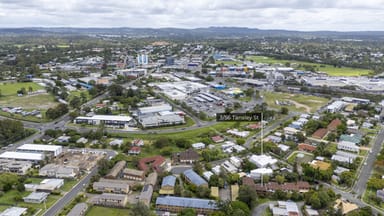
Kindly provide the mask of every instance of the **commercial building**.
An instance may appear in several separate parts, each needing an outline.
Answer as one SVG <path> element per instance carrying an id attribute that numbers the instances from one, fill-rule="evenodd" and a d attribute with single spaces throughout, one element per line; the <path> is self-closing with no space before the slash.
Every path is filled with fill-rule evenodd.
<path id="1" fill-rule="evenodd" d="M 183 172 L 183 175 L 186 181 L 197 186 L 207 186 L 208 188 L 208 182 L 206 181 L 194 171 L 191 169 L 190 169 Z"/>
<path id="2" fill-rule="evenodd" d="M 30 168 L 32 167 L 32 163 L 27 161 L 16 161 L 5 159 L 1 159 L 0 162 L 0 172 L 5 172 L 14 173 L 20 175 L 25 175 Z"/>
<path id="3" fill-rule="evenodd" d="M 132 117 L 128 116 L 110 115 L 95 115 L 91 117 L 79 117 L 75 118 L 74 123 L 78 124 L 99 125 L 102 124 L 108 127 L 115 127 L 124 128 L 129 127 L 129 126 L 134 124 L 133 120 L 132 122 Z"/>
<path id="4" fill-rule="evenodd" d="M 50 193 L 42 192 L 32 192 L 32 193 L 28 195 L 29 196 L 23 198 L 24 202 L 29 203 L 40 203 L 44 202 L 47 198 L 49 194 Z"/>
<path id="5" fill-rule="evenodd" d="M 135 78 L 146 75 L 147 73 L 147 69 L 133 68 L 131 69 L 126 69 L 118 70 L 114 73 L 117 75 L 119 75 L 129 77 Z"/>
<path id="6" fill-rule="evenodd" d="M 160 112 L 168 111 L 172 111 L 172 106 L 171 106 L 168 104 L 163 104 L 159 105 L 146 107 L 142 107 L 138 108 L 138 115 L 140 116 L 145 115 L 152 114 Z"/>
<path id="7" fill-rule="evenodd" d="M 98 205 L 110 207 L 125 207 L 127 203 L 128 199 L 126 195 L 120 194 L 107 193 L 103 193 L 103 194 L 96 196 L 91 199 L 91 203 Z"/>
<path id="8" fill-rule="evenodd" d="M 129 193 L 129 183 L 121 180 L 105 180 L 107 181 L 103 181 L 95 182 L 93 184 L 93 190 L 100 192 L 107 193 L 127 194 Z"/>
<path id="9" fill-rule="evenodd" d="M 202 199 L 194 198 L 176 197 L 170 196 L 166 196 L 164 197 L 158 197 L 156 200 L 156 209 L 160 211 L 167 211 L 177 213 L 181 212 L 184 209 L 189 208 L 193 209 L 199 214 L 208 214 L 216 210 L 217 210 L 216 202 L 213 200 Z"/>
<path id="10" fill-rule="evenodd" d="M 125 168 L 123 171 L 122 175 L 124 179 L 132 180 L 137 181 L 143 181 L 145 178 L 145 172 L 141 170 L 140 170 Z"/>
<path id="11" fill-rule="evenodd" d="M 180 114 L 169 112 L 171 113 L 163 114 L 159 113 L 151 115 L 141 116 L 139 117 L 138 121 L 140 125 L 144 128 L 158 127 L 165 126 L 169 126 L 176 125 L 185 124 L 185 121 L 184 116 L 178 115 Z"/>
<path id="12" fill-rule="evenodd" d="M 344 108 L 345 104 L 343 101 L 334 101 L 333 103 L 327 106 L 326 110 L 331 113 L 335 113 L 340 111 Z"/>
<path id="13" fill-rule="evenodd" d="M 0 216 L 21 216 L 26 214 L 28 210 L 28 208 L 15 207 L 12 207 L 8 208 L 4 211 L 0 213 Z"/>
<path id="14" fill-rule="evenodd" d="M 20 146 L 17 149 L 18 152 L 22 152 L 39 153 L 51 154 L 55 157 L 63 153 L 63 147 L 59 145 L 52 145 L 34 144 L 25 144 Z"/>
<path id="15" fill-rule="evenodd" d="M 43 167 L 39 169 L 39 176 L 43 176 L 59 178 L 75 178 L 79 173 L 79 168 L 77 167 L 63 165 L 53 164 L 48 164 Z"/>
<path id="16" fill-rule="evenodd" d="M 26 189 L 26 190 L 30 191 L 39 192 L 43 192 L 50 193 L 61 188 L 64 184 L 64 180 L 62 179 L 45 179 L 38 184 L 26 184 L 24 185 Z"/>
<path id="17" fill-rule="evenodd" d="M 6 159 L 20 161 L 29 161 L 33 163 L 37 163 L 44 160 L 45 159 L 45 155 L 41 153 L 40 153 L 19 152 L 7 151 L 1 154 L 0 155 L 0 159 Z"/>

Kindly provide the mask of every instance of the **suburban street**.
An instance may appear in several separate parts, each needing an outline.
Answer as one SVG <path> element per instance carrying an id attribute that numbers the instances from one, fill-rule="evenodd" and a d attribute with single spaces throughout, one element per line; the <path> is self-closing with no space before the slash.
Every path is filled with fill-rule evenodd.
<path id="1" fill-rule="evenodd" d="M 376 158 L 380 151 L 382 147 L 382 144 L 384 140 L 384 130 L 380 130 L 380 131 L 377 135 L 373 145 L 371 149 L 372 153 L 369 153 L 361 169 L 360 174 L 352 189 L 356 194 L 359 198 L 362 196 L 366 188 L 366 184 L 372 172 Z"/>

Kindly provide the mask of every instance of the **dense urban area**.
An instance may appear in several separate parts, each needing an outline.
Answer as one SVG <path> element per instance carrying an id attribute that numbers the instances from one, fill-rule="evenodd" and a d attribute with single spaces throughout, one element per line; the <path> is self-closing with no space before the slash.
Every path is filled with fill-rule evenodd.
<path id="1" fill-rule="evenodd" d="M 384 39 L 373 32 L 361 33 L 265 31 L 239 28 L 173 29 L 99 29 L 25 28 L 27 29 L 0 29 L 0 216 L 43 216 L 66 215 L 71 216 L 126 215 L 147 216 L 151 215 L 266 216 L 315 216 L 320 215 L 339 216 L 359 216 L 384 215 L 384 129 Z"/>

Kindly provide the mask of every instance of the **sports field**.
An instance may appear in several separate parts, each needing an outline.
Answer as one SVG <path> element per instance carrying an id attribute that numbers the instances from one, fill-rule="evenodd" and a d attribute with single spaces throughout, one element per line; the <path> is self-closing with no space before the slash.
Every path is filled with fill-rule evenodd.
<path id="1" fill-rule="evenodd" d="M 289 63 L 291 67 L 301 70 L 304 69 L 301 65 L 308 65 L 316 67 L 316 71 L 323 72 L 324 72 L 331 76 L 357 76 L 368 75 L 372 73 L 373 71 L 366 69 L 357 68 L 343 67 L 335 67 L 331 65 L 323 64 L 317 64 L 308 62 L 291 60 L 281 60 L 270 57 L 262 56 L 249 56 L 248 55 L 247 60 L 251 60 L 257 63 L 276 64 L 281 64 L 285 65 L 285 64 Z"/>
<path id="2" fill-rule="evenodd" d="M 35 83 L 31 82 L 21 82 L 17 83 L 0 83 L 0 89 L 2 96 L 17 96 L 17 91 L 24 87 L 28 92 L 29 88 L 31 86 L 33 91 L 39 90 L 44 88 L 43 87 Z M 1 101 L 1 97 L 0 99 Z"/>

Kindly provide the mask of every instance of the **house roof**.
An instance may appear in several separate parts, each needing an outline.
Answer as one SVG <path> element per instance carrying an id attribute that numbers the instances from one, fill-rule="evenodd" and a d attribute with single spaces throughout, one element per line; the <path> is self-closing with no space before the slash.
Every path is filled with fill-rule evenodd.
<path id="1" fill-rule="evenodd" d="M 212 139 L 212 141 L 216 143 L 221 142 L 225 141 L 224 140 L 224 138 L 220 136 L 214 136 L 210 138 Z"/>
<path id="2" fill-rule="evenodd" d="M 144 171 L 140 170 L 125 168 L 123 171 L 124 174 L 139 176 L 142 176 L 144 173 Z"/>
<path id="3" fill-rule="evenodd" d="M 304 143 L 302 143 L 298 145 L 299 150 L 303 150 L 312 152 L 316 150 L 316 148 L 318 147 L 314 146 Z"/>
<path id="4" fill-rule="evenodd" d="M 183 173 L 186 178 L 192 183 L 198 186 L 203 185 L 207 185 L 208 183 L 200 176 L 194 171 L 191 169 L 184 171 Z"/>
<path id="5" fill-rule="evenodd" d="M 316 138 L 323 139 L 328 132 L 328 130 L 324 128 L 321 128 L 317 130 L 312 134 L 313 139 L 314 138 Z"/>
<path id="6" fill-rule="evenodd" d="M 331 121 L 327 127 L 328 130 L 336 130 L 338 126 L 342 124 L 342 123 L 340 119 L 335 119 Z"/>
<path id="7" fill-rule="evenodd" d="M 193 149 L 189 149 L 183 152 L 177 153 L 173 156 L 176 157 L 178 157 L 179 160 L 198 160 L 199 158 L 199 154 L 195 151 Z"/>
<path id="8" fill-rule="evenodd" d="M 161 187 L 167 186 L 171 186 L 174 187 L 176 182 L 176 177 L 172 175 L 171 175 L 164 177 L 162 181 Z"/>
<path id="9" fill-rule="evenodd" d="M 121 161 L 117 162 L 107 175 L 108 176 L 113 177 L 117 177 L 118 174 L 124 169 L 126 165 L 126 161 Z"/>
<path id="10" fill-rule="evenodd" d="M 165 162 L 165 158 L 161 156 L 158 155 L 158 156 L 149 157 L 140 159 L 138 167 L 142 170 L 147 171 L 149 169 L 148 164 L 150 164 L 150 165 L 155 171 L 159 172 L 161 171 L 161 167 L 160 166 Z"/>

